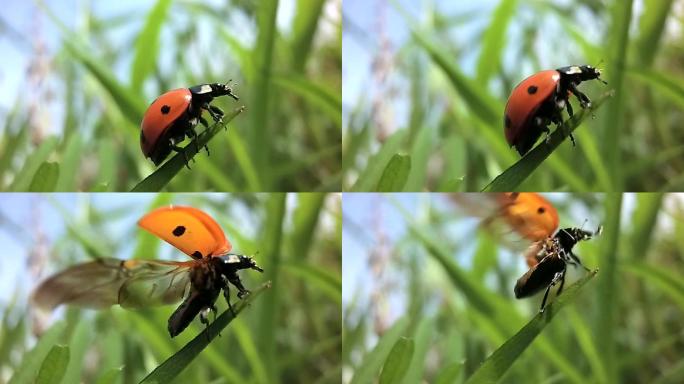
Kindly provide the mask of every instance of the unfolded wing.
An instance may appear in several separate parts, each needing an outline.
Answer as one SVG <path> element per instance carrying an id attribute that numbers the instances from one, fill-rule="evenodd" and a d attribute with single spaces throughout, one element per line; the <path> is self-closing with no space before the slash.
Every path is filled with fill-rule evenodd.
<path id="1" fill-rule="evenodd" d="M 148 260 L 122 260 L 110 258 L 105 258 L 76 265 L 52 276 L 43 282 L 34 292 L 33 301 L 42 308 L 52 309 L 61 304 L 66 304 L 96 309 L 118 304 L 128 308 L 139 308 L 144 306 L 170 304 L 181 300 L 189 287 L 189 270 L 193 265 L 193 261 L 179 262 Z"/>

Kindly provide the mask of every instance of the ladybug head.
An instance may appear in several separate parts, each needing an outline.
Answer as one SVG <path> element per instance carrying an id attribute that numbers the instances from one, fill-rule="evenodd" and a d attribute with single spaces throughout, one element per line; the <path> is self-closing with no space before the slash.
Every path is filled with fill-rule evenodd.
<path id="1" fill-rule="evenodd" d="M 234 270 L 247 269 L 253 269 L 263 273 L 263 269 L 258 266 L 254 260 L 250 257 L 245 255 L 241 255 L 229 253 L 219 257 L 225 266 L 233 268 Z"/>
<path id="2" fill-rule="evenodd" d="M 226 84 L 218 83 L 213 83 L 209 85 L 212 89 L 212 95 L 215 97 L 221 96 L 228 95 L 235 99 L 235 100 L 239 100 L 239 97 L 232 92 L 231 81 L 233 80 L 229 80 Z"/>
<path id="3" fill-rule="evenodd" d="M 555 237 L 560 243 L 563 249 L 567 251 L 571 250 L 577 242 L 588 240 L 592 238 L 601 234 L 602 230 L 602 226 L 599 226 L 595 232 L 587 231 L 580 228 L 566 228 L 562 229 L 557 233 Z"/>
<path id="4" fill-rule="evenodd" d="M 582 81 L 597 79 L 605 84 L 607 84 L 607 82 L 606 82 L 600 78 L 601 73 L 601 69 L 594 67 L 590 65 L 582 65 L 584 66 L 580 66 L 581 72 L 581 77 Z"/>

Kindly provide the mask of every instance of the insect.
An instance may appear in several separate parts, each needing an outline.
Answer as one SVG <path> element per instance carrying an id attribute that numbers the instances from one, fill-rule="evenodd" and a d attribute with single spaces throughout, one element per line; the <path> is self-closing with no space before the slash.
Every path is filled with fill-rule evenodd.
<path id="1" fill-rule="evenodd" d="M 250 256 L 230 253 L 232 246 L 217 222 L 205 212 L 195 208 L 183 206 L 169 206 L 152 211 L 140 219 L 138 223 L 142 228 L 156 235 L 192 258 L 188 261 L 170 261 L 137 259 L 125 260 L 103 258 L 73 266 L 50 277 L 39 285 L 33 296 L 34 303 L 43 308 L 53 309 L 62 303 L 96 309 L 118 304 L 125 308 L 133 309 L 154 305 L 170 304 L 184 300 L 168 319 L 168 331 L 172 338 L 182 332 L 199 313 L 202 324 L 209 325 L 208 314 L 216 311 L 215 303 L 221 290 L 231 311 L 229 283 L 237 287 L 239 300 L 250 293 L 243 285 L 237 272 L 243 269 L 251 269 L 264 272 Z"/>
<path id="2" fill-rule="evenodd" d="M 158 166 L 168 157 L 172 150 L 185 153 L 178 145 L 187 137 L 194 140 L 196 146 L 198 137 L 195 127 L 199 123 L 208 128 L 208 122 L 202 116 L 202 111 L 207 111 L 215 122 L 219 122 L 224 114 L 221 109 L 210 104 L 214 98 L 227 95 L 236 100 L 240 100 L 233 92 L 229 82 L 224 84 L 214 83 L 197 85 L 189 88 L 180 88 L 166 92 L 153 101 L 146 111 L 141 124 L 140 143 L 143 154 Z M 189 169 L 188 160 L 186 154 L 186 165 Z"/>
<path id="3" fill-rule="evenodd" d="M 565 228 L 560 230 L 553 236 L 542 241 L 539 251 L 526 257 L 527 261 L 534 260 L 538 261 L 526 273 L 517 280 L 514 290 L 517 299 L 532 296 L 546 287 L 546 290 L 540 308 L 540 312 L 544 311 L 548 295 L 551 288 L 559 283 L 557 295 L 561 294 L 564 284 L 567 264 L 580 266 L 589 272 L 572 250 L 578 242 L 588 240 L 600 234 L 603 229 L 599 226 L 595 233 L 578 228 Z"/>
<path id="4" fill-rule="evenodd" d="M 516 298 L 522 298 L 531 296 L 543 289 L 547 289 L 541 304 L 541 312 L 544 309 L 550 288 L 560 283 L 558 294 L 562 292 L 567 264 L 583 266 L 587 270 L 571 250 L 577 243 L 591 238 L 600 234 L 601 227 L 595 232 L 590 232 L 577 228 L 567 228 L 559 230 L 559 216 L 555 206 L 541 195 L 536 193 L 512 193 L 486 194 L 490 201 L 495 201 L 495 210 L 483 218 L 482 225 L 489 229 L 497 223 L 502 223 L 519 237 L 531 243 L 523 254 L 529 269 L 517 282 L 514 289 Z M 478 211 L 477 200 L 471 200 L 463 195 L 453 195 L 450 197 L 462 206 L 466 205 L 470 208 L 474 207 Z"/>
<path id="5" fill-rule="evenodd" d="M 569 66 L 551 70 L 540 71 L 525 79 L 513 89 L 505 107 L 504 120 L 505 133 L 506 139 L 510 146 L 515 148 L 521 156 L 527 153 L 537 141 L 542 133 L 550 134 L 548 124 L 553 123 L 559 128 L 562 124 L 562 110 L 567 108 L 568 116 L 573 117 L 573 109 L 568 97 L 572 94 L 579 100 L 581 108 L 587 108 L 591 106 L 591 100 L 577 88 L 581 82 L 596 79 L 606 84 L 600 77 L 602 71 L 589 65 L 582 66 Z M 570 137 L 575 146 L 575 141 L 571 132 Z"/>

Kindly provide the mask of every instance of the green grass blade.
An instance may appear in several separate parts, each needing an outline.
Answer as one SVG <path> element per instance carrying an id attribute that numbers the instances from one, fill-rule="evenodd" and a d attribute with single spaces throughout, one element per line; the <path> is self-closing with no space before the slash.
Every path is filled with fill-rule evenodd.
<path id="1" fill-rule="evenodd" d="M 24 192 L 28 190 L 31 181 L 41 165 L 46 161 L 48 157 L 52 154 L 58 143 L 57 138 L 51 137 L 42 142 L 40 146 L 31 154 L 25 162 L 20 172 L 16 175 L 14 180 L 10 187 L 10 191 L 15 192 Z"/>
<path id="2" fill-rule="evenodd" d="M 63 43 L 65 48 L 77 62 L 83 65 L 90 74 L 102 85 L 103 89 L 107 91 L 121 111 L 122 115 L 126 117 L 133 125 L 138 126 L 144 113 L 146 105 L 145 101 L 136 93 L 129 91 L 127 87 L 120 83 L 111 70 L 111 66 L 100 57 L 93 54 L 93 50 L 89 49 L 82 41 L 80 36 L 71 31 L 43 2 L 37 2 L 37 4 L 56 25 L 63 35 Z"/>
<path id="3" fill-rule="evenodd" d="M 380 179 L 376 190 L 379 192 L 397 192 L 402 191 L 407 181 L 411 167 L 411 156 L 407 155 L 395 154 L 386 166 Z"/>
<path id="4" fill-rule="evenodd" d="M 404 337 L 400 337 L 395 344 L 389 354 L 382 369 L 379 379 L 379 384 L 392 384 L 402 381 L 406 373 L 412 358 L 414 352 L 415 344 L 414 340 Z"/>
<path id="5" fill-rule="evenodd" d="M 627 263 L 622 266 L 624 270 L 632 274 L 641 278 L 651 286 L 659 289 L 677 303 L 681 311 L 684 310 L 684 283 L 678 274 L 665 267 L 657 266 L 642 262 L 634 262 L 632 263 Z"/>
<path id="6" fill-rule="evenodd" d="M 73 134 L 68 138 L 60 163 L 60 172 L 58 180 L 54 190 L 60 192 L 72 192 L 77 189 L 76 180 L 80 170 L 80 167 L 83 155 L 83 139 L 81 134 Z"/>
<path id="7" fill-rule="evenodd" d="M 631 68 L 626 73 L 629 77 L 641 82 L 657 91 L 658 94 L 668 98 L 673 102 L 678 104 L 680 107 L 684 107 L 684 81 L 680 78 L 673 75 L 664 75 L 661 71 L 638 68 Z"/>
<path id="8" fill-rule="evenodd" d="M 515 191 L 520 184 L 532 174 L 532 173 L 568 136 L 566 132 L 571 133 L 578 127 L 585 118 L 589 116 L 603 104 L 613 93 L 609 92 L 604 94 L 594 102 L 592 102 L 592 106 L 577 113 L 571 118 L 563 123 L 561 127 L 555 130 L 550 134 L 548 142 L 543 141 L 534 148 L 518 161 L 499 175 L 482 190 L 484 192 L 500 192 Z"/>
<path id="9" fill-rule="evenodd" d="M 250 108 L 251 126 L 248 132 L 248 146 L 252 156 L 260 183 L 266 190 L 270 190 L 270 186 L 265 183 L 270 180 L 268 167 L 270 163 L 269 159 L 271 150 L 268 146 L 270 134 L 268 117 L 270 113 L 270 100 L 273 91 L 271 85 L 271 71 L 277 32 L 276 16 L 279 2 L 275 0 L 264 2 L 259 2 L 256 11 L 256 16 L 258 31 L 257 41 L 252 54 L 255 58 L 255 65 L 256 69 L 255 78 L 251 79 L 254 84 Z"/>
<path id="10" fill-rule="evenodd" d="M 27 126 L 25 121 L 16 124 L 19 114 L 17 108 L 20 107 L 16 103 L 11 110 L 6 113 L 5 121 L 0 129 L 4 132 L 2 139 L 0 139 L 0 181 L 5 179 L 5 174 L 9 171 L 16 153 L 20 153 L 17 150 L 24 147 L 30 130 L 21 128 L 14 130 L 15 125 L 21 127 Z M 0 185 L 0 189 L 4 189 L 4 185 Z"/>
<path id="11" fill-rule="evenodd" d="M 333 121 L 335 122 L 336 126 L 341 128 L 342 124 L 341 112 L 342 108 L 341 92 L 329 89 L 306 78 L 301 76 L 296 76 L 274 75 L 273 80 L 274 85 L 280 86 L 283 90 L 297 94 L 303 98 L 310 104 L 319 107 L 321 111 Z"/>
<path id="12" fill-rule="evenodd" d="M 64 323 L 59 323 L 54 325 L 46 332 L 42 335 L 31 351 L 22 356 L 21 362 L 19 366 L 14 369 L 14 374 L 7 384 L 26 384 L 34 382 L 40 366 L 52 348 L 57 342 L 62 335 L 66 327 Z"/>
<path id="13" fill-rule="evenodd" d="M 515 11 L 517 7 L 517 0 L 500 0 L 499 4 L 494 11 L 488 28 L 487 28 L 481 41 L 481 49 L 477 64 L 477 80 L 485 85 L 495 73 L 499 71 L 503 54 L 505 51 L 508 25 L 515 15 Z"/>
<path id="14" fill-rule="evenodd" d="M 408 131 L 404 130 L 399 130 L 387 139 L 378 152 L 369 159 L 364 170 L 359 176 L 356 182 L 352 187 L 353 192 L 371 191 L 376 188 L 384 170 L 390 160 L 399 150 L 403 143 Z"/>
<path id="15" fill-rule="evenodd" d="M 440 371 L 435 380 L 435 384 L 451 384 L 455 383 L 460 382 L 459 377 L 461 377 L 461 373 L 463 370 L 464 364 L 460 362 L 455 362 L 448 364 Z"/>
<path id="16" fill-rule="evenodd" d="M 303 72 L 310 53 L 312 44 L 320 17 L 326 0 L 298 0 L 294 19 L 292 47 L 293 65 L 295 71 Z"/>
<path id="17" fill-rule="evenodd" d="M 355 371 L 350 383 L 353 384 L 359 384 L 372 383 L 378 375 L 383 363 L 386 359 L 394 345 L 405 331 L 409 323 L 408 317 L 403 317 L 395 322 L 382 336 L 378 341 L 376 346 L 368 353 L 364 357 L 360 366 Z"/>
<path id="18" fill-rule="evenodd" d="M 191 160 L 198 152 L 198 147 L 201 151 L 206 144 L 231 121 L 244 110 L 244 107 L 239 107 L 224 117 L 222 122 L 217 123 L 212 126 L 197 139 L 197 146 L 192 142 L 188 143 L 183 152 L 177 153 L 169 160 L 164 163 L 154 172 L 136 185 L 130 192 L 158 192 L 171 181 L 171 179 L 183 169 L 186 165 L 186 159 Z"/>
<path id="19" fill-rule="evenodd" d="M 332 273 L 326 269 L 316 267 L 309 264 L 296 262 L 292 263 L 283 264 L 283 271 L 292 275 L 300 278 L 306 282 L 306 285 L 313 289 L 318 290 L 339 305 L 341 305 L 342 284 L 341 277 L 337 274 Z"/>
<path id="20" fill-rule="evenodd" d="M 414 333 L 415 346 L 413 355 L 410 362 L 408 364 L 408 368 L 405 376 L 403 382 L 405 384 L 419 383 L 423 377 L 426 366 L 426 358 L 434 341 L 432 337 L 436 325 L 433 317 L 425 316 L 419 322 Z"/>
<path id="21" fill-rule="evenodd" d="M 289 246 L 291 253 L 296 259 L 301 260 L 307 259 L 319 221 L 319 217 L 321 213 L 327 195 L 324 193 L 308 193 L 304 194 L 297 194 L 297 206 L 292 216 L 293 228 L 289 238 Z"/>
<path id="22" fill-rule="evenodd" d="M 485 314 L 494 314 L 495 304 L 482 286 L 474 282 L 472 277 L 463 269 L 455 263 L 452 256 L 449 251 L 445 249 L 442 242 L 434 236 L 434 234 L 415 221 L 413 214 L 408 212 L 406 209 L 393 199 L 388 199 L 394 206 L 404 219 L 408 226 L 409 231 L 414 235 L 436 261 L 441 264 L 453 285 L 459 289 L 473 306 Z"/>
<path id="23" fill-rule="evenodd" d="M 609 45 L 612 49 L 610 53 L 609 66 L 607 70 L 609 84 L 615 89 L 615 96 L 611 101 L 603 118 L 604 123 L 601 149 L 606 163 L 607 168 L 611 170 L 611 192 L 624 191 L 623 184 L 621 152 L 621 140 L 624 136 L 623 129 L 625 112 L 626 89 L 624 80 L 626 63 L 628 63 L 629 29 L 632 16 L 633 0 L 625 0 L 612 4 L 611 14 L 610 41 Z"/>
<path id="24" fill-rule="evenodd" d="M 60 172 L 60 167 L 58 163 L 44 161 L 40 166 L 36 172 L 29 186 L 29 192 L 54 192 Z"/>
<path id="25" fill-rule="evenodd" d="M 411 169 L 406 183 L 403 190 L 406 192 L 416 192 L 424 190 L 427 181 L 428 169 L 428 161 L 429 163 L 433 142 L 433 130 L 425 128 L 417 133 L 416 138 L 411 149 Z"/>
<path id="26" fill-rule="evenodd" d="M 631 259 L 641 259 L 645 258 L 652 244 L 654 232 L 657 228 L 656 224 L 663 202 L 664 194 L 660 193 L 641 193 L 636 195 L 637 204 L 630 221 L 632 229 L 631 233 L 627 236 L 631 244 L 630 253 Z"/>
<path id="27" fill-rule="evenodd" d="M 482 87 L 473 79 L 471 79 L 464 75 L 454 63 L 453 59 L 447 56 L 446 52 L 437 45 L 431 41 L 427 34 L 412 27 L 411 31 L 414 38 L 417 43 L 426 50 L 434 62 L 444 73 L 447 76 L 455 90 L 462 96 L 462 102 L 466 103 L 471 111 L 490 127 L 499 127 L 502 121 L 501 114 L 499 111 L 503 110 L 498 102 L 491 97 L 488 93 L 484 92 Z"/>
<path id="28" fill-rule="evenodd" d="M 582 350 L 582 352 L 591 367 L 594 374 L 598 379 L 597 381 L 603 383 L 608 382 L 607 374 L 601 363 L 601 360 L 595 338 L 589 326 L 574 308 L 569 308 L 567 318 L 569 323 L 573 329 L 575 337 Z"/>
<path id="29" fill-rule="evenodd" d="M 270 282 L 266 282 L 257 288 L 248 296 L 233 307 L 235 315 L 228 309 L 223 313 L 203 331 L 199 333 L 196 337 L 177 352 L 162 363 L 143 379 L 140 383 L 163 383 L 171 381 L 179 375 L 209 344 L 230 322 L 246 308 L 260 295 L 267 289 L 271 287 Z"/>
<path id="30" fill-rule="evenodd" d="M 236 338 L 250 366 L 257 383 L 268 383 L 268 380 L 266 376 L 266 370 L 264 366 L 264 363 L 254 342 L 254 339 L 250 329 L 244 324 L 244 320 L 238 319 L 234 322 L 233 329 Z"/>
<path id="31" fill-rule="evenodd" d="M 641 64 L 647 67 L 651 65 L 660 46 L 661 39 L 666 25 L 666 21 L 671 11 L 673 0 L 662 0 L 656 1 L 644 2 L 643 9 L 639 23 L 639 36 L 636 41 L 636 56 Z"/>
<path id="32" fill-rule="evenodd" d="M 551 321 L 556 314 L 564 306 L 575 299 L 580 291 L 580 288 L 594 277 L 598 270 L 594 270 L 570 286 L 550 304 L 547 305 L 543 313 L 539 313 L 529 322 L 513 336 L 510 338 L 489 357 L 483 363 L 474 374 L 470 376 L 466 382 L 468 384 L 497 383 L 505 373 L 530 345 L 540 333 Z"/>
<path id="33" fill-rule="evenodd" d="M 276 343 L 275 338 L 280 301 L 279 290 L 287 288 L 280 288 L 280 280 L 281 266 L 283 257 L 282 253 L 283 234 L 285 222 L 286 204 L 286 193 L 270 193 L 265 201 L 266 215 L 262 239 L 264 264 L 269 267 L 264 273 L 266 279 L 272 281 L 274 289 L 266 294 L 262 302 L 257 328 L 257 344 L 266 368 L 269 383 L 276 382 Z"/>
<path id="34" fill-rule="evenodd" d="M 215 190 L 220 191 L 238 191 L 240 190 L 236 184 L 232 181 L 226 173 L 225 168 L 213 162 L 211 158 L 206 157 L 201 159 L 196 163 L 198 171 L 207 177 L 211 182 Z M 238 136 L 236 135 L 227 135 L 230 136 Z"/>
<path id="35" fill-rule="evenodd" d="M 138 35 L 135 45 L 135 54 L 131 70 L 131 86 L 136 93 L 141 94 L 143 83 L 146 78 L 155 70 L 159 49 L 159 40 L 162 26 L 167 18 L 168 11 L 171 5 L 171 0 L 159 0 L 149 13 L 142 29 Z"/>
<path id="36" fill-rule="evenodd" d="M 121 374 L 123 370 L 123 366 L 116 368 L 112 368 L 104 372 L 97 380 L 94 384 L 115 384 L 118 382 L 118 378 Z"/>
<path id="37" fill-rule="evenodd" d="M 623 193 L 609 193 L 604 196 L 605 217 L 604 232 L 601 238 L 600 247 L 600 264 L 602 272 L 598 283 L 599 287 L 597 291 L 599 312 L 597 318 L 595 332 L 603 365 L 608 375 L 608 382 L 617 382 L 616 362 L 617 346 L 615 332 L 615 317 L 618 307 L 618 297 L 622 293 L 618 284 L 619 280 L 618 272 L 620 249 L 619 251 L 622 205 Z"/>
<path id="38" fill-rule="evenodd" d="M 60 384 L 63 378 L 70 358 L 69 347 L 64 345 L 55 345 L 48 353 L 39 370 L 35 383 L 38 384 Z"/>
<path id="39" fill-rule="evenodd" d="M 255 192 L 262 191 L 260 182 L 255 165 L 242 137 L 242 136 L 236 134 L 234 135 L 228 135 L 227 138 L 230 149 L 235 157 L 238 165 L 244 176 L 247 181 L 247 185 L 250 191 Z"/>

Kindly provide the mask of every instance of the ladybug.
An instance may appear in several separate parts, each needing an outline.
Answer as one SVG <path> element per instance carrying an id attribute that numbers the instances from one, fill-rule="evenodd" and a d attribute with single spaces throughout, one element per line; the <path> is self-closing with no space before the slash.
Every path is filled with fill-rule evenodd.
<path id="1" fill-rule="evenodd" d="M 591 100 L 576 88 L 581 82 L 596 79 L 606 84 L 600 77 L 602 71 L 589 65 L 582 66 L 569 66 L 551 70 L 541 71 L 525 79 L 513 89 L 506 105 L 504 117 L 505 137 L 511 147 L 515 147 L 521 157 L 531 149 L 543 132 L 550 134 L 548 124 L 553 123 L 560 127 L 563 119 L 562 110 L 566 107 L 569 117 L 573 117 L 573 111 L 569 98 L 571 93 L 575 95 L 579 101 L 582 108 L 588 108 L 591 104 Z M 570 132 L 570 138 L 575 145 L 574 138 Z"/>
<path id="2" fill-rule="evenodd" d="M 202 113 L 205 109 L 211 116 L 215 122 L 219 122 L 224 114 L 222 110 L 210 104 L 215 97 L 227 95 L 239 101 L 239 97 L 232 93 L 232 89 L 229 82 L 225 84 L 215 83 L 198 85 L 188 88 L 181 88 L 168 91 L 157 98 L 148 108 L 145 113 L 141 124 L 140 143 L 143 154 L 157 166 L 164 161 L 173 150 L 181 153 L 184 149 L 177 145 L 187 137 L 195 140 L 196 146 L 198 135 L 194 128 L 199 122 L 207 128 L 209 127 L 208 122 L 202 117 Z"/>
<path id="3" fill-rule="evenodd" d="M 514 288 L 515 297 L 519 299 L 531 296 L 545 289 L 545 293 L 539 311 L 544 312 L 548 295 L 551 288 L 559 283 L 557 295 L 561 294 L 564 284 L 567 265 L 580 266 L 589 272 L 588 268 L 584 266 L 572 250 L 578 242 L 589 240 L 603 232 L 600 225 L 594 233 L 578 228 L 565 228 L 560 230 L 553 236 L 539 243 L 539 248 L 531 248 L 535 255 L 527 255 L 528 261 L 533 257 L 537 262 L 522 276 L 518 280 Z"/>

